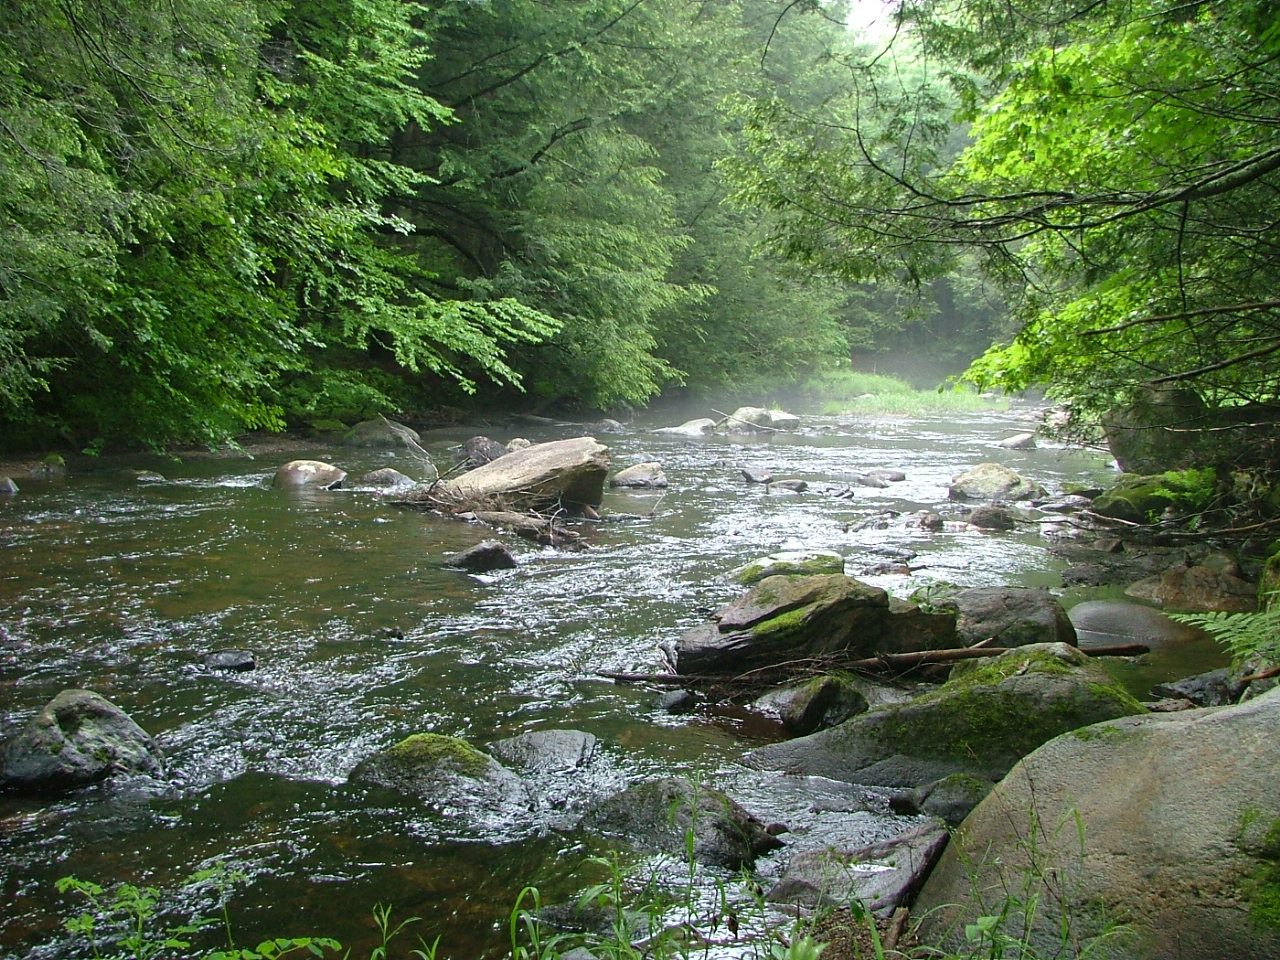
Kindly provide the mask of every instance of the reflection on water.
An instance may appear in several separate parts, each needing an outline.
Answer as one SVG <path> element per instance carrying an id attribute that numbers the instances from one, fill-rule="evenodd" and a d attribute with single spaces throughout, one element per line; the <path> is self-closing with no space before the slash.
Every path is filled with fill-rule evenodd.
<path id="1" fill-rule="evenodd" d="M 138 484 L 101 472 L 50 483 L 25 482 L 21 496 L 0 502 L 0 619 L 12 641 L 0 651 L 0 736 L 10 735 L 61 688 L 85 685 L 117 702 L 161 741 L 173 782 L 156 790 L 97 788 L 55 803 L 0 800 L 0 865 L 6 909 L 0 920 L 0 951 L 7 957 L 66 955 L 52 918 L 62 907 L 50 887 L 63 874 L 171 885 L 203 864 L 226 859 L 253 879 L 235 902 L 246 936 L 323 933 L 360 943 L 372 935 L 366 909 L 377 901 L 425 918 L 457 957 L 500 950 L 504 935 L 493 928 L 526 883 L 564 897 L 593 879 L 585 840 L 519 824 L 511 837 L 477 836 L 463 824 L 437 824 L 413 803 L 348 788 L 344 778 L 358 760 L 412 732 L 431 730 L 484 743 L 533 728 L 574 726 L 599 736 L 615 781 L 676 771 L 734 783 L 739 755 L 772 729 L 731 715 L 670 718 L 655 711 L 652 692 L 602 681 L 599 671 L 654 671 L 657 648 L 740 592 L 724 574 L 761 554 L 799 546 L 840 551 L 855 575 L 882 561 L 885 546 L 917 551 L 911 572 L 862 576 L 900 596 L 929 579 L 974 586 L 1008 583 L 1059 586 L 1058 570 L 1034 524 L 1005 535 L 862 527 L 867 518 L 889 511 L 906 513 L 945 504 L 948 480 L 977 463 L 997 459 L 1056 490 L 1063 481 L 1102 477 L 1107 467 L 1097 455 L 1066 450 L 1004 451 L 993 443 L 1022 426 L 1011 413 L 962 420 L 811 421 L 804 434 L 694 440 L 636 430 L 604 437 L 616 467 L 660 459 L 673 486 L 666 492 L 609 492 L 604 512 L 635 517 L 582 527 L 590 550 L 565 554 L 516 541 L 519 569 L 477 578 L 444 567 L 448 556 L 492 535 L 492 531 L 393 507 L 367 491 L 285 492 L 269 489 L 275 466 L 296 455 L 337 462 L 353 474 L 389 464 L 413 476 L 411 459 L 326 448 L 264 460 L 196 461 L 165 466 L 168 483 Z M 250 674 L 216 673 L 199 665 L 204 652 L 249 647 L 260 665 Z M 809 481 L 809 493 L 788 496 L 743 481 L 742 468 Z M 885 489 L 849 486 L 848 477 L 878 467 L 900 468 L 908 478 Z M 787 802 L 756 780 L 739 784 L 748 801 L 779 806 L 764 818 L 784 818 Z M 491 434 L 502 442 L 517 434 L 537 440 L 576 435 L 581 428 L 546 425 Z M 423 439 L 444 464 L 454 460 L 447 448 L 470 434 L 452 431 Z M 884 819 L 869 818 L 865 830 L 884 830 Z"/>

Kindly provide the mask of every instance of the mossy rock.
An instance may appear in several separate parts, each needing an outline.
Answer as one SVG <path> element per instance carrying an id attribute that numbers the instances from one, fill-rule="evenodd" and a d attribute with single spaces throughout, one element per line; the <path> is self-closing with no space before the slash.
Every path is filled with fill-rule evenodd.
<path id="1" fill-rule="evenodd" d="M 730 575 L 736 582 L 749 586 L 775 575 L 785 576 L 843 574 L 845 570 L 845 559 L 833 551 L 783 551 L 760 558 L 734 570 Z"/>
<path id="2" fill-rule="evenodd" d="M 781 847 L 781 842 L 767 831 L 763 823 L 722 792 L 713 788 L 678 778 L 663 778 L 633 785 L 623 792 L 591 805 L 578 826 L 586 831 L 620 839 L 646 853 L 664 853 L 685 857 L 691 852 L 696 862 L 736 870 L 752 866 L 757 855 Z"/>
<path id="3" fill-rule="evenodd" d="M 1045 742 L 1065 732 L 1108 719 L 1146 713 L 1146 709 L 1110 678 L 1103 669 L 1074 647 L 1057 643 L 1020 647 L 997 657 L 968 662 L 938 689 L 909 702 L 869 711 L 833 728 L 787 742 L 769 745 L 751 752 L 747 760 L 754 766 L 871 785 L 917 787 L 960 772 L 995 782 L 1021 758 Z"/>
<path id="4" fill-rule="evenodd" d="M 742 597 L 720 609 L 710 622 L 686 631 L 677 644 L 677 671 L 687 674 L 739 673 L 756 666 L 771 666 L 796 657 L 866 649 L 868 655 L 876 649 L 890 607 L 886 591 L 840 574 L 815 576 L 771 576 L 759 582 Z"/>
<path id="5" fill-rule="evenodd" d="M 1120 477 L 1116 484 L 1093 500 L 1091 511 L 1099 515 L 1132 523 L 1148 523 L 1157 518 L 1174 503 L 1174 498 L 1165 484 L 1162 476 L 1126 475 Z"/>
<path id="6" fill-rule="evenodd" d="M 472 816 L 478 813 L 502 815 L 529 808 L 529 798 L 523 780 L 490 757 L 462 739 L 431 733 L 419 733 L 409 737 L 359 763 L 349 776 L 350 782 L 378 786 L 421 799 L 440 812 Z"/>

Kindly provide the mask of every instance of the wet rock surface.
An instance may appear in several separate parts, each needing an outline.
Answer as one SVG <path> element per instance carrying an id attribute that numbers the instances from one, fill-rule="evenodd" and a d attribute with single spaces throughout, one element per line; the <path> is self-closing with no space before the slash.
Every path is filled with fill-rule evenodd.
<path id="1" fill-rule="evenodd" d="M 8 740 L 0 751 L 0 790 L 31 793 L 56 793 L 95 783 L 117 775 L 142 774 L 159 777 L 163 772 L 163 756 L 151 736 L 120 708 L 95 692 L 81 689 L 67 689 L 58 694 L 15 736 Z"/>

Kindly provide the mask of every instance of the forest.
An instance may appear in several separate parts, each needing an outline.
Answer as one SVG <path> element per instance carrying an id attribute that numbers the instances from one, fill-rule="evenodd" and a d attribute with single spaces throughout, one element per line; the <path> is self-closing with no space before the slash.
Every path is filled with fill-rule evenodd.
<path id="1" fill-rule="evenodd" d="M 1280 213 L 1280 21 L 1275 0 L 964 0 L 556 0 L 8 0 L 0 46 L 0 422 L 8 448 L 214 446 L 246 432 L 389 413 L 413 416 L 444 408 L 625 411 L 678 391 L 775 389 L 908 350 L 985 388 L 1045 389 L 1084 423 L 1151 386 L 1189 391 L 1210 408 L 1271 409 L 1280 336 L 1276 219 Z"/>

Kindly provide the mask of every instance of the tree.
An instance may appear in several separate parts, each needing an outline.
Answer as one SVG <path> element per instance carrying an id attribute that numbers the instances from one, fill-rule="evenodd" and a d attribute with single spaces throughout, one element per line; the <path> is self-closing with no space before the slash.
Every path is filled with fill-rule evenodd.
<path id="1" fill-rule="evenodd" d="M 865 61 L 850 73 L 848 95 L 838 111 L 819 116 L 786 109 L 775 101 L 754 103 L 750 118 L 751 162 L 739 169 L 740 197 L 778 210 L 782 227 L 774 241 L 789 255 L 852 279 L 894 277 L 918 284 L 952 270 L 959 250 L 977 250 L 988 270 L 1018 294 L 1022 329 L 1012 342 L 989 353 L 971 371 L 975 381 L 1017 389 L 1043 381 L 1080 411 L 1097 413 L 1130 396 L 1141 384 L 1179 384 L 1193 388 L 1212 405 L 1276 400 L 1275 354 L 1280 351 L 1275 222 L 1280 214 L 1280 33 L 1274 3 L 1137 0 L 1116 4 L 979 1 L 901 4 L 900 21 L 922 53 L 915 75 L 905 81 L 890 57 Z M 961 123 L 970 141 L 952 157 L 946 145 Z"/>
<path id="2" fill-rule="evenodd" d="M 385 158 L 384 141 L 397 126 L 446 123 L 450 113 L 408 83 L 425 55 L 421 6 L 396 0 L 330 0 L 294 5 L 259 2 L 64 0 L 52 3 L 17 1 L 0 42 L 0 230 L 11 253 L 0 272 L 0 416 L 12 424 L 82 442 L 140 441 L 158 448 L 175 439 L 215 443 L 247 428 L 283 426 L 286 378 L 310 380 L 312 394 L 324 391 L 329 357 L 357 355 L 380 343 L 405 370 L 432 370 L 466 381 L 469 369 L 511 380 L 501 346 L 550 334 L 552 319 L 511 300 L 441 299 L 422 292 L 422 267 L 379 239 L 410 227 L 380 206 L 388 194 L 414 189 L 420 175 Z"/>

